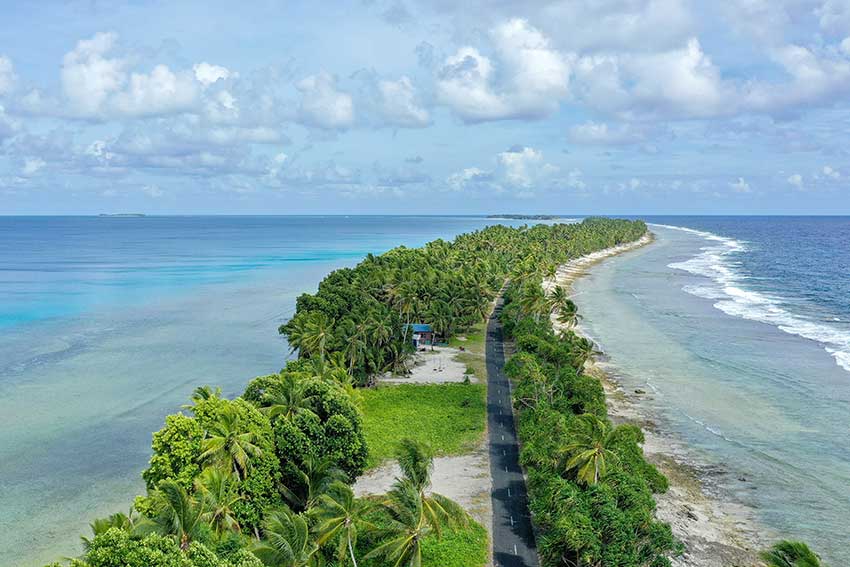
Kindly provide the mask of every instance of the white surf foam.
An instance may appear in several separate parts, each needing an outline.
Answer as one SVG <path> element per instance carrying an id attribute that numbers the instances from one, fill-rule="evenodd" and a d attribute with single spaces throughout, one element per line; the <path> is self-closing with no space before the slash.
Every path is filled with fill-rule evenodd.
<path id="1" fill-rule="evenodd" d="M 772 325 L 787 333 L 799 336 L 820 343 L 841 368 L 850 372 L 850 331 L 825 322 L 808 319 L 801 315 L 792 313 L 783 307 L 785 300 L 780 297 L 746 289 L 745 284 L 747 277 L 739 272 L 740 263 L 736 261 L 736 255 L 747 250 L 744 242 L 703 231 L 683 227 L 655 224 L 660 227 L 695 234 L 709 241 L 710 245 L 702 248 L 699 254 L 685 261 L 668 264 L 670 268 L 681 270 L 710 279 L 706 284 L 684 286 L 683 290 L 692 295 L 717 301 L 714 306 L 727 314 Z"/>

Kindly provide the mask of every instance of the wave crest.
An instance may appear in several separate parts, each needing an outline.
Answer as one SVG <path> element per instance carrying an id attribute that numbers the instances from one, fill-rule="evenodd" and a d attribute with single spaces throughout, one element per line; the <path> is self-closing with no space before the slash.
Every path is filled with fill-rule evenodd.
<path id="1" fill-rule="evenodd" d="M 711 279 L 711 284 L 689 285 L 683 287 L 684 291 L 695 296 L 716 301 L 714 307 L 730 315 L 772 325 L 785 332 L 818 342 L 835 360 L 840 367 L 850 372 L 850 332 L 824 322 L 812 320 L 783 308 L 784 301 L 782 297 L 746 289 L 743 282 L 748 278 L 738 270 L 740 263 L 735 260 L 735 255 L 748 250 L 744 242 L 707 232 L 684 227 L 656 224 L 652 226 L 692 233 L 713 243 L 700 249 L 700 253 L 686 261 L 670 263 L 668 267 Z"/>

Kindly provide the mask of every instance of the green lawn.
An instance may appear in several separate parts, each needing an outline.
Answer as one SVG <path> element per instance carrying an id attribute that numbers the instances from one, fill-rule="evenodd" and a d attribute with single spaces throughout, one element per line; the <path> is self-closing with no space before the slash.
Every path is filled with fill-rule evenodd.
<path id="1" fill-rule="evenodd" d="M 372 468 L 394 457 L 396 446 L 401 439 L 408 437 L 430 444 L 438 455 L 454 455 L 469 452 L 482 439 L 485 423 L 485 386 L 481 384 L 417 384 L 385 385 L 362 391 L 364 420 L 363 426 L 370 453 L 367 467 Z"/>

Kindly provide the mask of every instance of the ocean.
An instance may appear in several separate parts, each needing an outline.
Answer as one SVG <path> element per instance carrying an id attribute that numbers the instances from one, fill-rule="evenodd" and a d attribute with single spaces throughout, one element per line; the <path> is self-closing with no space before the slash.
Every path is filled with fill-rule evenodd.
<path id="1" fill-rule="evenodd" d="M 151 433 L 162 426 L 165 415 L 178 411 L 197 385 L 220 385 L 227 396 L 238 395 L 252 377 L 279 371 L 289 353 L 276 328 L 293 313 L 296 296 L 312 290 L 331 269 L 357 264 L 367 253 L 380 253 L 398 245 L 418 246 L 437 238 L 448 238 L 498 222 L 514 225 L 523 223 L 471 217 L 384 217 L 379 216 L 205 217 L 0 217 L 0 504 L 0 565 L 33 566 L 80 553 L 79 536 L 87 533 L 90 520 L 119 511 L 127 512 L 135 495 L 145 490 L 140 475 L 150 456 Z"/>
<path id="2" fill-rule="evenodd" d="M 710 491 L 753 508 L 757 520 L 768 532 L 809 542 L 830 565 L 850 565 L 847 530 L 850 513 L 850 276 L 850 217 L 644 217 L 658 238 L 654 244 L 597 265 L 575 285 L 576 300 L 584 317 L 582 327 L 601 345 L 625 390 L 642 389 L 648 392 L 644 402 L 662 429 L 686 442 L 696 463 L 715 474 L 705 479 Z"/>

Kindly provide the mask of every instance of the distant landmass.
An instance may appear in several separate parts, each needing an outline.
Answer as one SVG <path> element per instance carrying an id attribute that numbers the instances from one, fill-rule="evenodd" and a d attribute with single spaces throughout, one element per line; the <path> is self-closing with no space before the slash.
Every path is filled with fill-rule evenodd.
<path id="1" fill-rule="evenodd" d="M 101 217 L 144 217 L 147 215 L 140 213 L 102 213 L 98 215 Z"/>
<path id="2" fill-rule="evenodd" d="M 497 214 L 493 215 L 488 215 L 487 218 L 501 218 L 515 220 L 554 220 L 564 218 L 560 215 L 534 215 L 512 214 Z"/>

